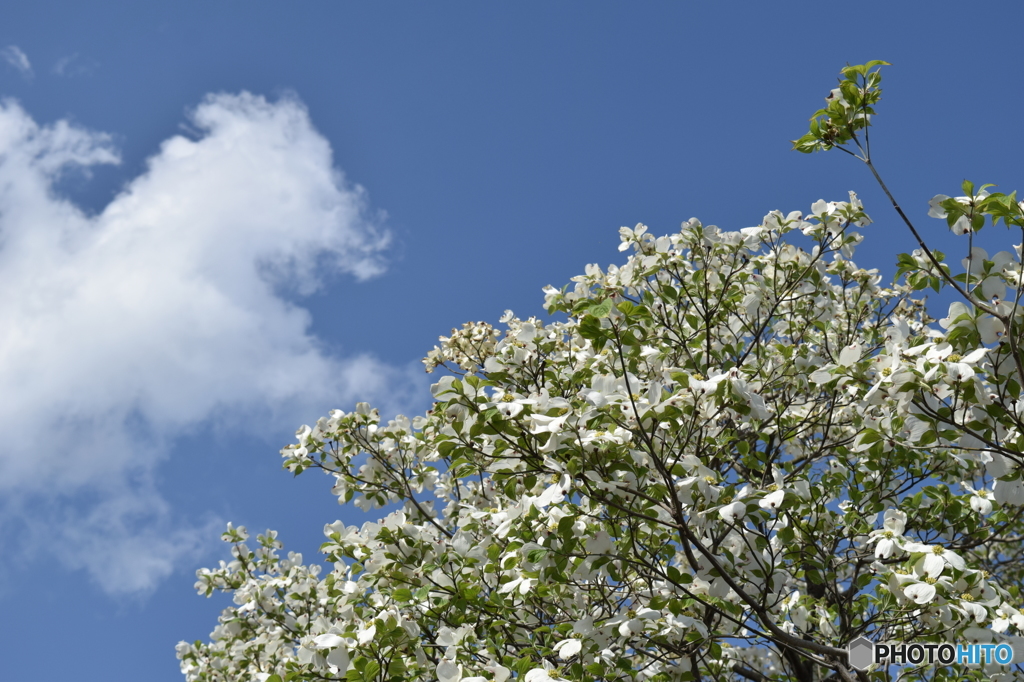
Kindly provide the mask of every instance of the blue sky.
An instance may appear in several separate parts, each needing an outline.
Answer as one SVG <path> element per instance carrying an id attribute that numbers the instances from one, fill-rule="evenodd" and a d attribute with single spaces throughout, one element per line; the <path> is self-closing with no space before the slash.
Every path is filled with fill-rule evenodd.
<path id="1" fill-rule="evenodd" d="M 843 200 L 856 189 L 874 220 L 856 260 L 891 275 L 896 253 L 915 248 L 863 167 L 838 154 L 803 156 L 788 150 L 844 65 L 878 58 L 893 61 L 873 135 L 877 164 L 908 211 L 941 247 L 955 253 L 943 223 L 925 217 L 930 196 L 956 193 L 963 177 L 1022 189 L 1018 40 L 998 27 L 1021 25 L 1019 3 L 987 3 L 984 14 L 965 16 L 963 3 L 858 3 L 833 10 L 819 3 L 394 2 L 185 0 L 146 2 L 8 2 L 0 29 L 0 449 L 0 679 L 13 681 L 178 681 L 175 642 L 207 637 L 226 599 L 195 596 L 194 571 L 228 556 L 217 537 L 225 522 L 278 530 L 287 547 L 314 556 L 325 523 L 362 517 L 336 504 L 327 478 L 281 472 L 278 452 L 301 424 L 365 398 L 389 410 L 422 411 L 430 397 L 419 360 L 447 330 L 468 320 L 497 321 L 503 310 L 542 315 L 542 286 L 564 284 L 588 263 L 618 262 L 617 229 L 640 222 L 664 234 L 692 216 L 733 230 L 755 224 L 770 210 L 806 210 L 816 198 Z"/>

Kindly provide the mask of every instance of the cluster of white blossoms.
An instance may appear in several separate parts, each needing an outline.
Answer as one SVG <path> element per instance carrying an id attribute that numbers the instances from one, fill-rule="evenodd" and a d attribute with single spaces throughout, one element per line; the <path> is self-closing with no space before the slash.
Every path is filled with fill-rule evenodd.
<path id="1" fill-rule="evenodd" d="M 449 337 L 438 337 L 442 345 L 430 351 L 423 361 L 428 373 L 447 362 L 453 364 L 465 371 L 473 371 L 483 359 L 491 356 L 501 333 L 491 325 L 484 322 L 468 322 L 463 325 L 462 329 L 453 329 Z"/>
<path id="2" fill-rule="evenodd" d="M 907 283 L 882 288 L 878 272 L 858 268 L 850 259 L 868 219 L 855 195 L 849 202 L 816 202 L 810 214 L 772 212 L 757 226 L 730 233 L 691 219 L 677 233 L 656 238 L 642 226 L 620 230 L 626 263 L 603 270 L 593 264 L 566 289 L 546 288 L 546 306 L 565 322 L 503 316 L 504 334 L 481 322 L 451 332 L 424 362 L 451 370 L 432 387 L 435 404 L 426 416 L 385 421 L 365 403 L 302 428 L 282 454 L 289 470 L 320 469 L 334 477 L 334 494 L 365 509 L 393 507 L 384 519 L 357 527 L 334 521 L 324 527 L 327 570 L 292 553 L 282 560 L 276 535 L 269 531 L 250 549 L 244 529 L 228 527 L 234 560 L 199 572 L 198 592 L 228 591 L 235 597 L 208 641 L 178 645 L 181 668 L 190 682 L 307 680 L 480 682 L 589 680 L 806 679 L 806 670 L 832 671 L 851 680 L 844 647 L 859 635 L 948 642 L 962 636 L 1016 642 L 1024 623 L 1020 613 L 1024 378 L 1006 330 L 970 304 L 955 304 L 937 328 Z M 975 251 L 968 266 L 970 291 L 1000 299 L 997 315 L 1014 322 L 1021 281 L 1019 257 Z M 994 664 L 984 673 L 1003 680 L 1014 673 Z"/>

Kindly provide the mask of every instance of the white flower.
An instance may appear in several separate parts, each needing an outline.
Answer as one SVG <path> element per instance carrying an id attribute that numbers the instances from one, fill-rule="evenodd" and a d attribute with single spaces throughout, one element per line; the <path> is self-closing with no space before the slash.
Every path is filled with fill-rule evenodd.
<path id="1" fill-rule="evenodd" d="M 357 642 L 362 645 L 372 641 L 376 632 L 375 624 L 371 622 L 368 627 L 360 627 L 357 632 Z"/>
<path id="2" fill-rule="evenodd" d="M 335 649 L 328 654 L 326 658 L 327 663 L 337 668 L 343 673 L 347 670 L 349 663 L 349 656 L 348 649 L 343 646 Z"/>
<path id="3" fill-rule="evenodd" d="M 524 401 L 514 399 L 510 401 L 502 400 L 498 400 L 494 406 L 497 411 L 507 418 L 514 418 L 520 414 L 524 408 Z M 504 395 L 508 396 L 511 394 L 506 394 Z"/>
<path id="4" fill-rule="evenodd" d="M 556 677 L 552 677 L 549 670 L 542 668 L 534 668 L 527 672 L 524 677 L 524 682 L 564 682 L 563 678 Z"/>
<path id="5" fill-rule="evenodd" d="M 825 99 L 830 103 L 837 102 L 845 107 L 847 103 L 841 89 L 839 87 L 831 90 L 829 94 Z M 821 199 L 814 205 L 824 203 Z M 812 212 L 814 209 L 812 205 Z"/>
<path id="6" fill-rule="evenodd" d="M 903 548 L 907 551 L 913 553 L 920 553 L 924 555 L 915 563 L 915 567 L 929 577 L 934 579 L 940 576 L 946 565 L 958 570 L 963 570 L 966 566 L 964 559 L 955 553 L 939 545 L 928 545 L 915 542 L 905 543 Z"/>
<path id="7" fill-rule="evenodd" d="M 690 378 L 688 386 L 690 390 L 697 394 L 707 394 L 714 393 L 721 382 L 729 378 L 728 374 L 719 372 L 713 374 L 706 380 L 699 379 L 695 377 Z"/>
<path id="8" fill-rule="evenodd" d="M 536 579 L 528 578 L 524 576 L 521 576 L 503 585 L 498 589 L 498 593 L 509 593 L 517 590 L 521 595 L 526 595 L 538 581 Z"/>
<path id="9" fill-rule="evenodd" d="M 963 483 L 962 487 L 972 494 L 969 502 L 972 509 L 977 513 L 983 516 L 987 515 L 992 512 L 993 504 L 991 499 L 992 493 L 988 490 L 984 488 L 976 490 L 968 484 Z"/>
<path id="10" fill-rule="evenodd" d="M 933 218 L 944 219 L 947 215 L 946 211 L 941 205 L 944 201 L 950 198 L 948 195 L 940 194 L 936 194 L 929 202 L 929 210 L 928 215 Z"/>
<path id="11" fill-rule="evenodd" d="M 549 486 L 533 503 L 537 509 L 542 509 L 552 504 L 556 504 L 560 502 L 564 499 L 564 489 L 561 483 L 556 483 Z"/>
<path id="12" fill-rule="evenodd" d="M 986 628 L 968 627 L 963 630 L 962 637 L 969 643 L 974 643 L 972 644 L 992 642 L 995 634 L 990 630 Z"/>
<path id="13" fill-rule="evenodd" d="M 980 335 L 982 343 L 987 344 L 992 344 L 997 342 L 1002 336 L 1005 330 L 1003 322 L 991 315 L 986 314 L 979 317 L 976 321 L 976 327 Z"/>
<path id="14" fill-rule="evenodd" d="M 438 645 L 446 647 L 458 645 L 465 637 L 469 632 L 472 626 L 464 625 L 454 630 L 449 627 L 445 626 L 439 629 L 435 640 Z"/>
<path id="15" fill-rule="evenodd" d="M 951 227 L 951 231 L 956 235 L 960 236 L 969 232 L 972 230 L 972 225 L 970 219 L 965 215 L 961 215 L 954 223 Z"/>
<path id="16" fill-rule="evenodd" d="M 972 600 L 966 599 L 961 599 L 957 604 L 957 608 L 970 617 L 977 623 L 983 623 L 988 615 L 987 609 L 981 604 Z"/>
<path id="17" fill-rule="evenodd" d="M 323 634 L 314 638 L 313 642 L 318 649 L 333 649 L 342 645 L 344 642 L 343 638 L 336 634 Z"/>
<path id="18" fill-rule="evenodd" d="M 1020 506 L 1024 505 L 1024 482 L 1019 478 L 1011 480 L 996 480 L 993 484 L 994 501 L 1004 504 L 1015 506 Z"/>
<path id="19" fill-rule="evenodd" d="M 971 308 L 961 302 L 957 301 L 950 304 L 947 316 L 939 320 L 940 326 L 948 330 L 962 326 L 977 329 L 983 344 L 992 344 L 999 340 L 1005 330 L 1003 323 L 992 315 L 984 314 L 975 318 Z"/>
<path id="20" fill-rule="evenodd" d="M 937 194 L 929 202 L 929 210 L 928 215 L 934 218 L 945 219 L 948 214 L 941 204 L 951 198 L 943 194 Z M 961 235 L 972 230 L 968 216 L 964 215 L 959 218 L 952 228 L 955 234 Z M 973 200 L 971 197 L 964 196 L 956 197 L 956 201 L 965 206 L 969 206 Z M 980 190 L 976 198 L 982 198 L 990 194 L 985 190 Z"/>
<path id="21" fill-rule="evenodd" d="M 780 489 L 768 494 L 758 502 L 759 506 L 763 509 L 771 511 L 776 511 L 782 504 L 784 497 L 784 491 Z"/>
<path id="22" fill-rule="evenodd" d="M 858 343 L 854 343 L 843 348 L 839 356 L 838 365 L 842 367 L 848 367 L 856 362 L 860 359 L 862 352 L 862 346 Z"/>
<path id="23" fill-rule="evenodd" d="M 436 667 L 436 672 L 439 682 L 460 682 L 462 675 L 462 667 L 446 657 L 443 657 Z"/>
<path id="24" fill-rule="evenodd" d="M 905 513 L 898 510 L 890 509 L 884 513 L 883 529 L 870 532 L 869 542 L 877 542 L 875 553 L 876 558 L 883 559 L 890 557 L 896 549 L 902 549 L 903 532 L 905 528 L 907 517 Z"/>
<path id="25" fill-rule="evenodd" d="M 936 593 L 935 585 L 924 582 L 916 582 L 906 587 L 902 590 L 906 596 L 917 604 L 925 604 L 931 602 Z"/>
<path id="26" fill-rule="evenodd" d="M 745 503 L 739 501 L 726 505 L 719 509 L 719 516 L 728 523 L 735 523 L 745 517 L 747 510 Z"/>
<path id="27" fill-rule="evenodd" d="M 628 395 L 626 378 L 609 375 L 596 375 L 591 382 L 591 389 L 582 391 L 582 396 L 595 407 L 599 407 L 624 401 Z M 637 378 L 630 375 L 631 386 L 636 386 L 638 382 Z"/>
<path id="28" fill-rule="evenodd" d="M 962 302 L 955 301 L 949 305 L 947 317 L 939 320 L 939 325 L 944 329 L 949 329 L 954 326 L 958 326 L 962 324 L 969 324 L 971 317 L 970 308 Z"/>
<path id="29" fill-rule="evenodd" d="M 585 546 L 586 553 L 598 555 L 605 554 L 612 550 L 613 544 L 610 534 L 605 531 L 599 531 L 586 540 Z"/>
<path id="30" fill-rule="evenodd" d="M 1011 623 L 1020 630 L 1024 630 L 1024 617 L 1019 610 L 1004 601 L 996 610 L 996 617 L 992 623 L 992 629 L 997 632 L 1003 632 L 1008 628 Z"/>
<path id="31" fill-rule="evenodd" d="M 508 668 L 492 661 L 492 662 L 483 668 L 494 676 L 494 682 L 506 682 L 511 674 L 511 670 Z"/>
<path id="32" fill-rule="evenodd" d="M 565 639 L 555 645 L 554 650 L 561 660 L 567 660 L 580 652 L 582 648 L 582 642 L 578 639 Z"/>
<path id="33" fill-rule="evenodd" d="M 537 414 L 530 414 L 529 419 L 532 423 L 531 433 L 538 434 L 551 432 L 557 434 L 562 428 L 564 424 L 570 415 L 567 411 L 564 415 L 552 416 Z"/>

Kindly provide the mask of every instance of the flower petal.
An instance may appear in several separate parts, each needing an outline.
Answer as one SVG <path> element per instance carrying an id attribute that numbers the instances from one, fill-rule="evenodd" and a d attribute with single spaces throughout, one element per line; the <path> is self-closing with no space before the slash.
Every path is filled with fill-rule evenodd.
<path id="1" fill-rule="evenodd" d="M 927 583 L 917 582 L 904 588 L 904 594 L 913 601 L 918 604 L 924 604 L 928 603 L 935 597 L 936 591 L 935 586 Z"/>

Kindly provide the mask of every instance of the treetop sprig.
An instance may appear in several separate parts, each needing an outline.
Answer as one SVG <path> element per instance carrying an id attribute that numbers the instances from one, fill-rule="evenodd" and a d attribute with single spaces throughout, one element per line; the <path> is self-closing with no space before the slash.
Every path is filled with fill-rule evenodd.
<path id="1" fill-rule="evenodd" d="M 861 65 L 846 66 L 842 69 L 838 87 L 832 90 L 826 98 L 827 105 L 814 113 L 810 120 L 810 131 L 793 142 L 793 148 L 803 153 L 824 151 L 845 145 L 856 138 L 856 132 L 870 125 L 870 117 L 875 114 L 874 106 L 881 98 L 881 66 L 891 65 L 883 60 L 873 60 Z"/>

